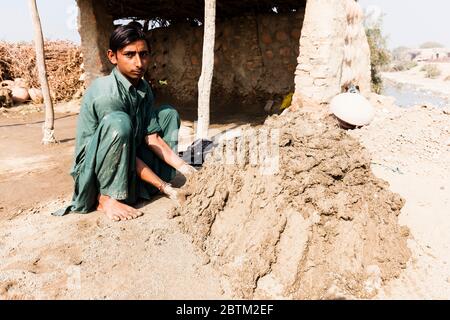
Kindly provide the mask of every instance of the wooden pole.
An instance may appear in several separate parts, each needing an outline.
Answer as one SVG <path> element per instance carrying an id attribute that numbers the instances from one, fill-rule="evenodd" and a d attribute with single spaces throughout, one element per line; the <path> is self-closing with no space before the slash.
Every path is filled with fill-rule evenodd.
<path id="1" fill-rule="evenodd" d="M 215 27 L 216 7 L 216 0 L 205 0 L 205 10 L 204 33 L 203 47 L 202 70 L 198 85 L 198 120 L 196 138 L 199 139 L 208 139 L 208 130 L 210 122 L 210 102 L 211 88 L 214 66 Z"/>
<path id="2" fill-rule="evenodd" d="M 45 144 L 55 143 L 56 141 L 54 134 L 54 111 L 52 102 L 47 78 L 47 74 L 45 62 L 44 42 L 40 18 L 36 2 L 36 0 L 29 0 L 29 4 L 34 30 L 34 37 L 36 56 L 36 62 L 38 70 L 40 84 L 44 100 L 45 108 L 45 121 L 43 129 L 43 136 L 42 143 Z"/>

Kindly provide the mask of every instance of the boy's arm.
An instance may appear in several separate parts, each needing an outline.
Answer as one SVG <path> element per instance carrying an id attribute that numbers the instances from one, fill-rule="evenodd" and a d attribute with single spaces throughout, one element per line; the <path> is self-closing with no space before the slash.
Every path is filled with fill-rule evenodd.
<path id="1" fill-rule="evenodd" d="M 147 135 L 145 139 L 146 143 L 151 150 L 162 160 L 175 169 L 179 170 L 182 166 L 187 165 L 166 143 L 157 133 L 152 133 L 154 134 Z"/>

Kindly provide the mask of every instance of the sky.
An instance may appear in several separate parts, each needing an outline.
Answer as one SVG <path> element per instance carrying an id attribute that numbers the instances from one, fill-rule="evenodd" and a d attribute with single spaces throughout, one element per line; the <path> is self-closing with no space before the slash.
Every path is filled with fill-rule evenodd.
<path id="1" fill-rule="evenodd" d="M 383 18 L 383 33 L 388 36 L 388 45 L 391 49 L 399 46 L 416 47 L 425 42 L 430 41 L 435 41 L 441 43 L 447 47 L 450 47 L 450 21 L 449 17 L 450 11 L 450 0 L 444 0 L 358 0 L 368 15 L 373 17 L 382 12 Z"/>
<path id="2" fill-rule="evenodd" d="M 40 15 L 43 32 L 46 39 L 54 40 L 59 39 L 70 40 L 77 43 L 81 42 L 77 29 L 77 16 L 78 12 L 75 0 L 37 0 L 38 9 Z M 33 29 L 28 4 L 28 0 L 0 0 L 0 40 L 13 41 L 31 41 L 33 37 Z"/>
<path id="3" fill-rule="evenodd" d="M 399 46 L 417 47 L 427 41 L 437 41 L 450 48 L 450 20 L 448 16 L 450 12 L 450 0 L 359 0 L 369 19 L 377 18 L 381 13 L 383 17 L 383 32 L 388 38 L 388 46 L 392 49 Z M 38 7 L 40 12 L 42 25 L 45 39 L 66 39 L 79 43 L 80 39 L 77 29 L 77 9 L 75 0 L 37 0 Z M 0 40 L 13 41 L 32 41 L 33 31 L 28 6 L 28 0 L 0 0 Z"/>

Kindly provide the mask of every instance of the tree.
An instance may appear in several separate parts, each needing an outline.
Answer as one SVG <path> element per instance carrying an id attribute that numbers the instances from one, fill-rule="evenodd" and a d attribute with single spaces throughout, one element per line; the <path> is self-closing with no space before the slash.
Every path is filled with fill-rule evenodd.
<path id="1" fill-rule="evenodd" d="M 382 17 L 380 17 L 376 23 L 369 27 L 366 27 L 366 33 L 370 49 L 371 59 L 371 68 L 372 84 L 372 88 L 376 93 L 380 93 L 382 89 L 382 80 L 380 74 L 380 69 L 390 63 L 391 57 L 387 47 L 386 39 L 383 35 L 381 25 L 382 27 Z"/>
<path id="2" fill-rule="evenodd" d="M 429 42 L 426 42 L 421 45 L 420 46 L 421 49 L 439 48 L 444 48 L 444 45 L 440 43 L 432 41 L 427 41 Z"/>
<path id="3" fill-rule="evenodd" d="M 36 56 L 36 62 L 38 70 L 40 84 L 44 100 L 45 108 L 45 121 L 43 129 L 43 135 L 42 144 L 48 144 L 55 143 L 56 141 L 54 134 L 54 111 L 52 102 L 47 78 L 47 74 L 45 62 L 44 42 L 40 18 L 36 2 L 36 0 L 29 0 L 29 4 L 34 30 L 34 37 Z"/>
<path id="4" fill-rule="evenodd" d="M 208 130 L 210 122 L 210 103 L 211 87 L 213 75 L 214 63 L 215 28 L 216 0 L 205 0 L 205 12 L 204 33 L 203 48 L 202 69 L 200 78 L 198 84 L 198 120 L 196 138 L 199 139 L 208 139 Z"/>
<path id="5" fill-rule="evenodd" d="M 400 46 L 392 50 L 392 59 L 395 60 L 405 60 L 408 53 L 411 49 L 405 46 Z"/>

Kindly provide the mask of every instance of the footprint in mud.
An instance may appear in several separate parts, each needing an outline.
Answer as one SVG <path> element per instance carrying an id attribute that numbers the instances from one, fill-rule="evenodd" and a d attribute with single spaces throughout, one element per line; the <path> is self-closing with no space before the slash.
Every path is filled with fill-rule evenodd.
<path id="1" fill-rule="evenodd" d="M 75 244 L 66 244 L 64 245 L 58 246 L 51 248 L 46 249 L 42 251 L 33 259 L 27 263 L 27 270 L 34 274 L 40 274 L 44 273 L 53 272 L 56 270 L 63 270 L 71 266 L 76 266 L 81 265 L 83 261 L 82 256 L 81 248 Z"/>
<path id="2" fill-rule="evenodd" d="M 74 237 L 79 237 L 81 233 L 83 235 L 96 233 L 98 230 L 103 229 L 106 225 L 104 221 L 99 217 L 97 216 L 88 216 L 86 217 L 81 217 L 81 219 L 76 222 L 76 225 L 77 229 L 74 235 Z"/>

